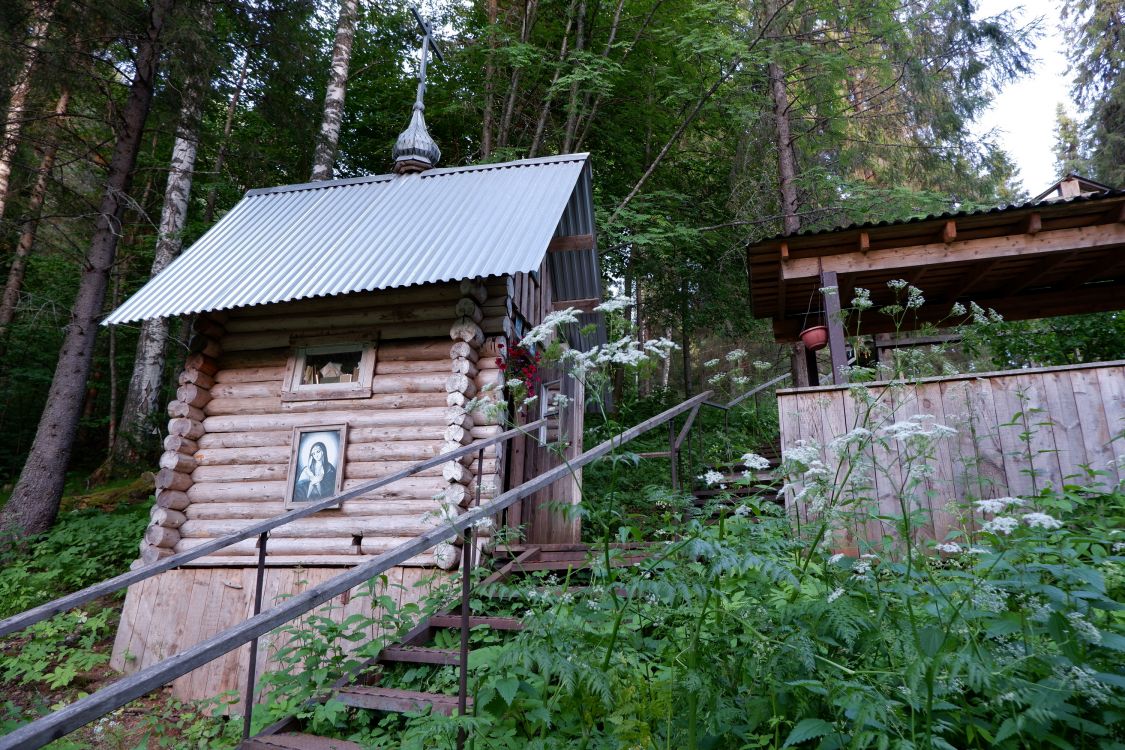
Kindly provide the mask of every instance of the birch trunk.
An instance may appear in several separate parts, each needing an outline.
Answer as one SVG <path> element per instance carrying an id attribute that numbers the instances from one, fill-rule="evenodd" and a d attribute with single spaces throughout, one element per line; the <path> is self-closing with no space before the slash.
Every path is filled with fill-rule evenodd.
<path id="1" fill-rule="evenodd" d="M 31 31 L 25 45 L 25 53 L 18 72 L 10 89 L 8 105 L 2 136 L 0 140 L 0 219 L 4 214 L 9 187 L 13 158 L 18 145 L 24 117 L 24 110 L 31 83 L 31 74 L 38 57 L 39 50 L 45 41 L 50 23 L 56 4 L 56 0 L 41 0 L 33 5 Z"/>
<path id="2" fill-rule="evenodd" d="M 29 197 L 27 209 L 27 220 L 23 225 L 2 295 L 0 299 L 0 341 L 4 338 L 8 328 L 14 318 L 29 257 L 34 247 L 42 210 L 58 148 L 58 140 L 49 145 L 43 156 L 35 183 Z M 70 97 L 69 89 L 64 89 L 56 105 L 55 112 L 56 118 L 64 118 Z"/>
<path id="3" fill-rule="evenodd" d="M 330 180 L 332 176 L 342 120 L 349 67 L 358 13 L 357 0 L 341 0 L 336 37 L 324 106 L 322 123 L 315 150 L 310 181 Z"/>
<path id="4" fill-rule="evenodd" d="M 148 447 L 157 448 L 159 435 L 152 417 L 157 411 L 164 371 L 166 346 L 169 335 L 169 321 L 164 318 L 148 319 L 142 323 L 132 372 L 116 439 L 112 447 L 112 461 L 117 464 L 135 464 Z M 203 77 L 194 77 L 185 88 L 166 187 L 151 273 L 153 277 L 166 268 L 182 249 L 182 234 L 188 209 L 197 152 L 201 103 L 206 82 Z"/>
<path id="5" fill-rule="evenodd" d="M 102 312 L 109 272 L 114 262 L 121 222 L 129 203 L 128 194 L 140 146 L 141 138 L 151 105 L 161 49 L 160 40 L 166 19 L 174 4 L 174 0 L 152 0 L 145 29 L 138 43 L 134 72 L 107 175 L 106 187 L 101 201 L 90 248 L 86 256 L 81 278 L 45 407 L 28 457 L 9 501 L 0 512 L 0 531 L 17 538 L 48 530 L 57 516 L 65 476 L 78 426 L 87 379 L 90 373 L 99 318 Z"/>

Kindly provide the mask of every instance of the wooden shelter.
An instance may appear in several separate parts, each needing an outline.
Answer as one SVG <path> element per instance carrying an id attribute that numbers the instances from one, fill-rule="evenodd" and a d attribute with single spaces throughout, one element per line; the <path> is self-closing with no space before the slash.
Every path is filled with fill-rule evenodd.
<path id="1" fill-rule="evenodd" d="M 925 303 L 907 316 L 906 330 L 928 323 L 953 326 L 964 320 L 950 317 L 953 303 L 975 304 L 1015 320 L 1120 309 L 1125 293 L 1125 191 L 1107 189 L 1081 193 L 1097 184 L 1069 176 L 1038 199 L 1021 205 L 941 215 L 906 221 L 855 225 L 839 229 L 775 237 L 751 245 L 747 250 L 752 308 L 756 318 L 771 318 L 776 341 L 797 343 L 802 329 L 820 322 L 828 325 L 835 383 L 843 382 L 839 368 L 846 362 L 845 332 L 884 333 L 895 331 L 895 323 L 885 316 L 850 314 L 841 322 L 835 312 L 849 306 L 857 288 L 867 289 L 876 308 L 894 301 L 886 282 L 899 278 L 924 290 Z M 805 373 L 806 358 L 800 355 L 798 384 L 816 384 L 816 372 Z M 822 295 L 820 289 L 836 289 L 836 295 Z"/>
<path id="2" fill-rule="evenodd" d="M 955 436 L 940 443 L 923 490 L 913 501 L 924 523 L 919 533 L 941 542 L 954 530 L 971 531 L 982 520 L 972 509 L 971 500 L 1008 495 L 1034 496 L 1069 482 L 1101 481 L 1111 487 L 1121 480 L 1125 457 L 1125 375 L 1121 362 L 928 378 L 917 382 L 878 382 L 847 388 L 845 334 L 876 334 L 877 345 L 892 347 L 944 338 L 878 337 L 895 330 L 895 323 L 874 309 L 896 301 L 888 282 L 900 279 L 923 290 L 923 299 L 904 311 L 903 331 L 928 323 L 951 326 L 965 320 L 950 313 L 955 303 L 995 310 L 1010 320 L 1121 310 L 1125 303 L 1125 193 L 1072 175 L 1023 205 L 776 237 L 748 247 L 754 316 L 771 318 L 776 341 L 794 343 L 795 388 L 777 391 L 783 448 L 801 441 L 820 448 L 822 461 L 833 471 L 840 460 L 829 444 L 858 426 L 872 430 L 919 415 L 956 430 Z M 875 475 L 858 491 L 848 524 L 832 540 L 837 549 L 854 553 L 898 531 L 890 519 L 902 514 L 901 481 Z M 817 388 L 816 358 L 798 342 L 802 328 L 816 324 L 827 325 L 834 384 Z M 866 457 L 893 474 L 898 459 L 879 445 L 870 445 Z M 791 490 L 786 504 L 797 525 L 810 521 L 809 508 Z M 864 314 L 848 309 L 859 288 L 869 290 L 873 309 Z"/>
<path id="3" fill-rule="evenodd" d="M 252 191 L 186 253 L 107 318 L 113 325 L 150 317 L 194 316 L 192 349 L 181 373 L 156 482 L 156 505 L 141 545 L 141 562 L 160 559 L 294 508 L 501 432 L 502 414 L 472 401 L 498 398 L 506 349 L 553 310 L 576 306 L 597 332 L 569 331 L 569 345 L 582 348 L 605 338 L 599 313 L 591 311 L 601 298 L 588 156 L 579 154 L 471 167 L 413 170 L 405 173 Z M 267 603 L 401 544 L 475 504 L 478 484 L 485 499 L 557 465 L 560 460 L 530 435 L 502 453 L 490 447 L 480 465 L 472 458 L 446 464 L 277 529 L 267 544 Z M 256 545 L 252 538 L 130 588 L 113 657 L 114 667 L 133 672 L 244 619 L 251 612 Z M 578 521 L 558 512 L 556 503 L 578 500 L 576 481 L 558 483 L 497 521 L 523 528 L 529 542 L 578 542 Z M 413 584 L 458 563 L 460 548 L 447 543 L 391 572 L 393 595 L 406 602 L 425 593 Z M 237 686 L 246 649 L 176 681 L 177 695 L 200 699 Z M 569 455 L 582 451 L 582 385 L 562 377 L 545 383 L 539 401 L 544 412 L 553 392 L 566 393 L 573 401 L 550 431 L 569 443 Z M 335 616 L 344 617 L 363 604 L 346 597 Z"/>

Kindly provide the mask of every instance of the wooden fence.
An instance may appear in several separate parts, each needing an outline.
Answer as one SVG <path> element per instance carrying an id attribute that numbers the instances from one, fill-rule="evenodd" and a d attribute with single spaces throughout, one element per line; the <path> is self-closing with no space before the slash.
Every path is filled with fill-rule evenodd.
<path id="1" fill-rule="evenodd" d="M 778 390 L 778 403 L 783 451 L 802 441 L 815 442 L 836 486 L 851 485 L 844 498 L 850 521 L 842 523 L 833 545 L 842 550 L 856 550 L 862 540 L 873 543 L 896 531 L 891 516 L 902 516 L 903 506 L 923 511 L 920 535 L 941 541 L 956 529 L 972 529 L 977 520 L 969 508 L 974 499 L 1008 496 L 1031 496 L 1069 484 L 1099 483 L 1110 488 L 1125 479 L 1125 361 L 975 374 L 903 382 Z M 885 439 L 890 425 L 910 419 L 914 415 L 931 415 L 932 422 L 954 428 L 956 433 L 938 441 L 928 462 L 929 469 L 914 493 L 902 492 L 908 483 L 902 465 L 910 459 L 910 450 L 899 441 Z M 840 440 L 833 450 L 831 443 L 858 427 L 873 430 L 877 439 L 852 443 L 850 458 L 840 460 Z M 787 492 L 787 507 L 798 525 L 809 523 L 810 506 L 798 497 L 802 486 L 796 485 Z M 874 467 L 865 479 L 857 482 L 858 471 L 848 475 L 848 465 L 858 463 Z"/>

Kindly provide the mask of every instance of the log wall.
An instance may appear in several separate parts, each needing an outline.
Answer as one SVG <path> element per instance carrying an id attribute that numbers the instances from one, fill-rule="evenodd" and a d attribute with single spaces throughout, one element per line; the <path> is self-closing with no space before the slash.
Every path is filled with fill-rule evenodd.
<path id="1" fill-rule="evenodd" d="M 424 286 L 250 308 L 198 317 L 189 361 L 180 377 L 176 400 L 169 405 L 169 433 L 157 478 L 157 503 L 141 549 L 142 561 L 153 561 L 284 512 L 293 427 L 348 424 L 346 455 L 340 465 L 345 490 L 496 433 L 499 416 L 479 410 L 470 414 L 463 407 L 485 384 L 498 382 L 500 372 L 492 356 L 481 362 L 479 353 L 487 337 L 503 331 L 508 278 Z M 467 460 L 429 469 L 335 508 L 275 530 L 267 547 L 270 563 L 348 564 L 382 552 L 445 521 L 449 512 L 462 512 L 475 499 L 476 464 Z M 292 401 L 282 399 L 287 362 L 297 345 L 325 340 L 377 340 L 371 396 Z M 253 543 L 242 543 L 198 561 L 197 565 L 255 564 Z M 500 450 L 487 450 L 480 493 L 485 499 L 496 495 L 501 475 Z M 457 555 L 446 549 L 439 559 L 455 565 Z M 500 294 L 500 305 L 488 305 L 490 291 Z"/>
<path id="2" fill-rule="evenodd" d="M 864 404 L 845 387 L 809 388 L 777 391 L 783 450 L 791 448 L 798 440 L 815 441 L 827 466 L 835 473 L 837 462 L 824 446 L 858 426 L 873 429 L 920 414 L 932 415 L 937 423 L 957 429 L 957 434 L 938 442 L 931 476 L 925 480 L 924 502 L 914 504 L 923 510 L 922 536 L 941 541 L 956 529 L 970 529 L 979 521 L 967 507 L 975 499 L 1009 496 L 1033 496 L 1048 488 L 1099 481 L 1110 488 L 1125 479 L 1125 361 L 927 379 L 911 384 L 874 384 L 861 386 L 874 404 L 874 419 L 863 420 Z M 854 550 L 863 541 L 876 542 L 894 531 L 889 522 L 876 520 L 875 515 L 901 516 L 895 487 L 903 478 L 893 469 L 875 473 L 864 511 L 840 533 L 837 547 Z M 786 504 L 796 524 L 809 523 L 809 507 L 793 500 L 800 486 L 792 487 Z M 877 444 L 867 457 L 878 465 L 896 468 L 900 458 Z M 1105 472 L 1092 480 L 1086 469 Z"/>

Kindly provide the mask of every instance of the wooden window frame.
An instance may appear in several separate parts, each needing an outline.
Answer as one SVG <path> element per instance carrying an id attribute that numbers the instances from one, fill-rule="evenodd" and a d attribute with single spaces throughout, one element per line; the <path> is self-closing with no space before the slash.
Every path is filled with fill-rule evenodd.
<path id="1" fill-rule="evenodd" d="M 333 337 L 329 339 L 322 337 L 305 341 L 295 341 L 287 362 L 281 397 L 282 402 L 318 400 L 369 398 L 372 394 L 372 384 L 377 358 L 377 341 L 372 338 L 357 337 Z M 346 383 L 314 384 L 301 384 L 300 380 L 304 370 L 307 354 L 327 354 L 348 352 L 360 349 L 360 360 L 357 370 L 360 380 Z"/>

